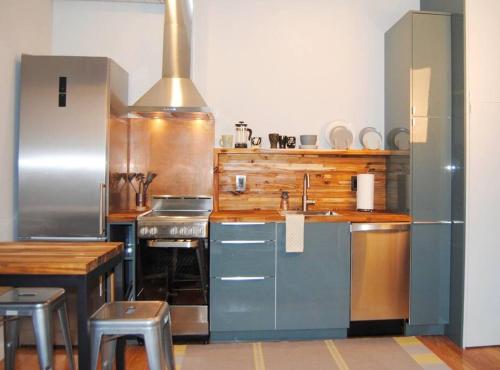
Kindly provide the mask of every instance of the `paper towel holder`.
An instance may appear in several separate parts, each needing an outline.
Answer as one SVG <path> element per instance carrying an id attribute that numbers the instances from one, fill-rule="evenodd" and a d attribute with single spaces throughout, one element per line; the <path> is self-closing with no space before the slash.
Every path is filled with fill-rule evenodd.
<path id="1" fill-rule="evenodd" d="M 357 211 L 362 212 L 374 212 L 374 195 L 375 175 L 373 174 L 365 173 L 363 174 L 358 174 L 356 177 L 356 183 L 357 187 L 356 192 L 356 207 Z"/>

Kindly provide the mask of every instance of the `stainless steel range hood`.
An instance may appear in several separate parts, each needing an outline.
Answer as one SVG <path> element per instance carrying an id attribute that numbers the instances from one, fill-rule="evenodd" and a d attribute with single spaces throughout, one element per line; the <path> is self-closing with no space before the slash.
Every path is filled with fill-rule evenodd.
<path id="1" fill-rule="evenodd" d="M 128 110 L 133 114 L 149 118 L 161 118 L 174 116 L 199 119 L 209 119 L 209 109 L 203 98 L 190 78 L 191 66 L 191 41 L 193 5 L 192 0 L 165 0 L 165 12 L 162 78 Z"/>

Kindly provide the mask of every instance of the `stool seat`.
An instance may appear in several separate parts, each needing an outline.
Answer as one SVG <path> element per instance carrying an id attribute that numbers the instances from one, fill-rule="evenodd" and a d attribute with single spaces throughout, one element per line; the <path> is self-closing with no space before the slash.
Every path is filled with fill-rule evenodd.
<path id="1" fill-rule="evenodd" d="M 91 326 L 100 327 L 127 327 L 127 329 L 137 326 L 141 328 L 155 326 L 162 324 L 169 318 L 169 307 L 166 302 L 156 301 L 121 301 L 104 304 L 90 319 Z"/>
<path id="2" fill-rule="evenodd" d="M 98 356 L 102 341 L 101 370 L 113 370 L 113 360 L 116 349 L 117 336 L 135 335 L 136 336 L 143 336 L 147 354 L 149 370 L 175 370 L 171 329 L 169 305 L 162 301 L 125 301 L 105 303 L 89 320 L 91 335 L 91 360 L 92 370 L 97 370 Z"/>
<path id="3" fill-rule="evenodd" d="M 65 291 L 61 288 L 12 288 L 3 290 L 0 294 L 0 315 L 6 318 L 4 325 L 5 370 L 13 370 L 15 363 L 15 355 L 17 350 L 19 339 L 19 317 L 23 317 L 30 316 L 33 323 L 39 361 L 40 369 L 45 370 L 54 370 L 53 348 L 52 315 L 53 311 L 57 311 L 61 327 L 70 369 L 75 369 L 68 319 L 65 301 Z"/>
<path id="4" fill-rule="evenodd" d="M 0 306 L 7 308 L 10 310 L 21 309 L 40 309 L 44 307 L 49 306 L 57 302 L 58 300 L 63 299 L 65 292 L 63 288 L 11 288 L 0 295 Z"/>

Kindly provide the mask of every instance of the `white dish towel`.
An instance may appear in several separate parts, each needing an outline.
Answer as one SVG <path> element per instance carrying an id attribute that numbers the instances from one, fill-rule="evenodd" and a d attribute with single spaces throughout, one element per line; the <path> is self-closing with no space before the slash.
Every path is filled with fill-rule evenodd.
<path id="1" fill-rule="evenodd" d="M 304 249 L 304 223 L 305 217 L 302 215 L 286 214 L 286 253 L 303 253 Z"/>

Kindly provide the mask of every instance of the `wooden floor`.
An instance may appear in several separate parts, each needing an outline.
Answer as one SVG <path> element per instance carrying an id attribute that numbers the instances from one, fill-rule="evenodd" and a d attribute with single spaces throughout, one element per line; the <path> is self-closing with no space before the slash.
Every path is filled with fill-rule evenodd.
<path id="1" fill-rule="evenodd" d="M 489 370 L 500 369 L 500 347 L 490 347 L 462 350 L 447 338 L 439 336 L 433 337 L 418 337 L 422 342 L 445 362 L 449 366 L 453 369 L 482 370 Z M 126 355 L 127 369 L 140 370 L 148 370 L 145 354 L 142 347 L 128 346 Z M 20 349 L 16 359 L 16 369 L 27 370 L 37 369 L 38 366 L 36 353 L 34 349 Z M 56 352 L 56 370 L 67 370 L 64 351 L 59 349 Z M 3 369 L 3 362 L 1 362 L 0 369 Z"/>

